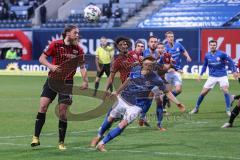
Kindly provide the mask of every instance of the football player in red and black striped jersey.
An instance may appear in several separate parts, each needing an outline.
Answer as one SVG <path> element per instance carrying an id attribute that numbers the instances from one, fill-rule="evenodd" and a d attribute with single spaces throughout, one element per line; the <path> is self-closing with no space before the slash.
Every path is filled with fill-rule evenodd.
<path id="1" fill-rule="evenodd" d="M 231 112 L 231 114 L 228 122 L 223 125 L 222 128 L 229 128 L 233 126 L 233 123 L 236 117 L 239 115 L 240 111 L 240 95 L 231 95 L 231 107 L 233 104 L 234 100 L 238 100 L 238 104 L 235 106 Z M 240 58 L 239 58 L 237 66 L 238 70 L 238 80 L 240 84 Z"/>
<path id="2" fill-rule="evenodd" d="M 39 59 L 40 63 L 46 66 L 50 69 L 47 80 L 44 85 L 40 100 L 40 105 L 35 124 L 35 132 L 32 141 L 31 146 L 34 147 L 40 145 L 39 137 L 43 126 L 45 122 L 46 114 L 49 105 L 55 98 L 58 94 L 59 118 L 59 149 L 63 150 L 67 148 L 64 146 L 64 142 L 67 126 L 67 114 L 66 116 L 67 108 L 72 104 L 72 95 L 73 77 L 75 74 L 78 66 L 80 65 L 80 69 L 83 79 L 83 83 L 80 89 L 87 89 L 88 85 L 88 81 L 86 69 L 84 63 L 84 56 L 83 49 L 78 45 L 79 39 L 79 30 L 77 26 L 73 25 L 68 25 L 70 26 L 66 26 L 62 35 L 64 39 L 56 40 L 50 43 L 48 47 L 44 50 Z M 52 63 L 47 60 L 48 56 L 52 58 Z"/>
<path id="3" fill-rule="evenodd" d="M 120 79 L 122 83 L 128 78 L 131 69 L 134 64 L 135 60 L 132 55 L 128 53 L 129 49 L 131 46 L 131 42 L 129 38 L 125 37 L 118 37 L 115 42 L 116 47 L 119 51 L 119 54 L 117 58 L 115 59 L 114 60 L 111 69 L 111 73 L 108 79 L 108 81 L 106 87 L 106 91 L 108 91 L 109 87 L 112 84 L 116 74 L 118 71 L 120 74 Z"/>

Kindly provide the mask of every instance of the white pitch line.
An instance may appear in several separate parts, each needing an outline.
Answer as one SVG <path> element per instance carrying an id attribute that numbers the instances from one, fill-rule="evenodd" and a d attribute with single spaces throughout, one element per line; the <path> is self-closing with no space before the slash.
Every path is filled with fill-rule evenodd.
<path id="1" fill-rule="evenodd" d="M 144 154 L 148 154 L 171 156 L 189 157 L 202 158 L 222 159 L 236 160 L 240 160 L 240 158 L 236 157 L 223 156 L 205 155 L 189 154 L 185 153 L 171 152 L 158 152 L 150 151 L 152 152 L 147 151 L 129 150 L 108 150 L 108 152 L 114 152 L 135 153 Z M 91 151 L 95 151 L 97 150 L 93 148 L 77 147 L 73 147 L 69 149 L 71 149 L 78 150 Z M 30 146 L 25 144 L 21 144 L 7 143 L 0 143 L 0 145 L 20 146 L 22 146 L 30 148 Z M 57 146 L 49 145 L 41 145 L 41 147 L 50 148 L 56 148 L 57 150 Z"/>
<path id="2" fill-rule="evenodd" d="M 11 139 L 24 138 L 31 137 L 34 135 L 17 135 L 15 136 L 0 136 L 0 139 Z M 96 132 L 97 134 L 98 130 L 97 129 L 95 130 L 91 130 L 79 131 L 67 132 L 67 134 L 77 134 L 81 133 Z M 194 122 L 184 123 L 185 125 L 194 124 L 204 124 L 209 122 L 203 121 L 192 121 Z M 40 134 L 43 136 L 48 136 L 57 135 L 57 132 L 52 132 L 50 133 L 46 133 Z M 133 127 L 129 127 L 126 129 L 131 129 L 140 128 L 137 126 L 131 126 Z"/>
<path id="3" fill-rule="evenodd" d="M 1 136 L 0 139 L 10 139 L 25 138 L 31 137 L 34 135 L 17 135 L 15 136 Z M 79 131 L 67 132 L 67 134 L 74 134 L 85 133 L 92 132 L 96 132 L 97 135 L 98 130 L 88 130 L 86 131 Z M 48 136 L 57 135 L 57 132 L 50 132 L 52 133 L 48 133 L 40 134 L 43 136 Z M 134 129 L 139 127 L 134 127 L 134 126 L 132 127 L 127 128 L 130 129 Z"/>

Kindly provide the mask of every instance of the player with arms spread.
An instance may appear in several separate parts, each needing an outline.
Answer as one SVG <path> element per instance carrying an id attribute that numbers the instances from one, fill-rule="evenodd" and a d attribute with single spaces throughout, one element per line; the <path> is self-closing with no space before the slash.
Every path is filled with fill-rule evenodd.
<path id="1" fill-rule="evenodd" d="M 107 129 L 109 129 L 116 118 L 121 118 L 123 115 L 123 118 L 116 128 L 112 129 L 103 139 L 103 140 L 98 143 L 97 148 L 100 151 L 106 151 L 105 144 L 119 135 L 120 135 L 123 130 L 138 117 L 142 109 L 141 106 L 136 106 L 136 101 L 139 97 L 141 99 L 149 97 L 150 92 L 154 92 L 157 90 L 161 90 L 167 94 L 170 99 L 178 105 L 182 105 L 172 94 L 172 93 L 167 91 L 165 86 L 162 80 L 157 74 L 153 72 L 153 68 L 156 60 L 152 57 L 147 57 L 143 59 L 142 68 L 139 75 L 135 77 L 130 78 L 122 84 L 119 88 L 113 95 L 116 95 L 118 102 L 114 105 L 113 109 L 108 117 L 108 121 L 104 122 L 101 128 L 103 132 L 98 134 L 98 140 L 100 140 Z"/>

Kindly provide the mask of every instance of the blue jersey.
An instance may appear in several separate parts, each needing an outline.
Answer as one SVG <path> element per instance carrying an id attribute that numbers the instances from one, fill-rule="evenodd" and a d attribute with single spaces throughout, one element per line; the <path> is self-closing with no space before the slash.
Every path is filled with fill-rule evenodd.
<path id="1" fill-rule="evenodd" d="M 141 75 L 141 66 L 136 66 L 136 68 L 134 67 L 136 72 L 131 72 L 130 77 L 130 81 L 121 93 L 120 95 L 124 100 L 130 104 L 135 105 L 139 105 L 137 106 L 142 107 L 137 103 L 139 99 L 140 100 L 144 102 L 144 100 L 148 100 L 149 99 L 149 95 L 152 90 L 155 86 L 159 87 L 160 90 L 165 91 L 166 89 L 166 88 L 161 78 L 154 72 L 152 72 L 146 75 Z"/>
<path id="2" fill-rule="evenodd" d="M 227 75 L 227 71 L 226 66 L 227 64 L 232 71 L 232 72 L 236 72 L 237 69 L 236 68 L 233 61 L 225 52 L 218 50 L 213 54 L 210 52 L 206 53 L 204 60 L 203 68 L 202 69 L 200 75 L 201 75 L 205 72 L 207 67 L 209 68 L 209 76 L 216 77 L 222 77 Z"/>
<path id="3" fill-rule="evenodd" d="M 165 64 L 163 60 L 164 56 L 162 54 L 159 58 L 158 60 L 157 58 L 157 65 L 164 65 Z"/>
<path id="4" fill-rule="evenodd" d="M 143 57 L 146 57 L 151 55 L 150 48 L 147 48 L 143 53 Z M 158 57 L 158 54 L 156 50 L 153 52 L 153 54 L 155 59 L 159 58 Z"/>
<path id="5" fill-rule="evenodd" d="M 166 42 L 165 46 L 166 52 L 170 53 L 172 57 L 175 60 L 176 64 L 175 62 L 174 67 L 177 71 L 178 70 L 182 69 L 181 62 L 181 54 L 185 52 L 186 51 L 185 48 L 181 45 L 182 44 L 178 42 L 174 42 L 173 47 L 167 42 Z"/>

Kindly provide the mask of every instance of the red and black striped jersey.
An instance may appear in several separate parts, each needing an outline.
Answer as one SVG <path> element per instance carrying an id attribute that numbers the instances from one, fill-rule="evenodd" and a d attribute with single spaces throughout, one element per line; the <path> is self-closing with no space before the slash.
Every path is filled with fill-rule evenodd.
<path id="1" fill-rule="evenodd" d="M 143 53 L 137 52 L 136 50 L 132 50 L 128 52 L 130 53 L 128 54 L 132 55 L 136 62 L 137 61 L 141 61 L 143 58 Z"/>
<path id="2" fill-rule="evenodd" d="M 57 65 L 58 65 L 61 67 L 61 71 L 60 73 L 49 71 L 48 77 L 56 79 L 61 80 L 72 80 L 74 75 L 75 75 L 77 67 L 79 66 L 79 64 L 84 62 L 84 53 L 82 48 L 78 45 L 66 45 L 63 40 L 58 40 L 51 42 L 45 49 L 43 53 L 48 56 L 52 57 L 52 64 Z"/>
<path id="3" fill-rule="evenodd" d="M 239 57 L 237 66 L 240 70 L 240 59 Z"/>
<path id="4" fill-rule="evenodd" d="M 130 73 L 132 67 L 135 61 L 135 59 L 131 56 L 133 55 L 127 54 L 120 54 L 114 61 L 112 66 L 111 68 L 111 72 L 115 73 L 119 72 L 120 74 L 120 78 L 122 83 L 127 79 Z"/>

